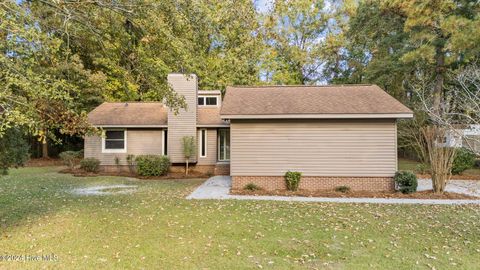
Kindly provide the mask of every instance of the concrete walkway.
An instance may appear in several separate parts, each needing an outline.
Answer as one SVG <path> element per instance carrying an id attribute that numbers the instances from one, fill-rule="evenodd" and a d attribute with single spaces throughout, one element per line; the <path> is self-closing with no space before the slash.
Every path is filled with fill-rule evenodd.
<path id="1" fill-rule="evenodd" d="M 248 200 L 286 201 L 309 202 L 350 203 L 366 203 L 389 204 L 427 204 L 448 205 L 471 204 L 480 204 L 480 199 L 476 200 L 447 200 L 425 199 L 398 199 L 376 198 L 336 198 L 314 197 L 302 197 L 280 196 L 262 196 L 240 195 L 230 195 L 231 179 L 229 176 L 216 176 L 209 179 L 196 189 L 193 193 L 186 197 L 188 199 L 225 199 Z M 428 185 L 427 180 L 422 179 L 419 186 L 419 190 L 423 190 L 428 189 Z M 479 192 L 480 186 L 474 193 Z M 458 190 L 460 188 L 456 186 L 454 190 Z M 447 185 L 447 191 L 449 191 Z"/>

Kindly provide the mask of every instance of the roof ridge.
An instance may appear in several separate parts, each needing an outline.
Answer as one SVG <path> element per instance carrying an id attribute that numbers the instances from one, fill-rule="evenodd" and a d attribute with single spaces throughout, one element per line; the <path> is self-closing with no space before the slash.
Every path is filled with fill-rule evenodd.
<path id="1" fill-rule="evenodd" d="M 131 101 L 115 102 L 117 101 L 113 102 L 109 102 L 106 101 L 102 103 L 114 104 L 118 104 L 133 103 L 143 103 L 141 104 L 150 103 L 160 104 L 164 105 L 163 102 L 159 101 Z"/>
<path id="2" fill-rule="evenodd" d="M 227 87 L 238 88 L 275 88 L 300 87 L 310 88 L 319 87 L 341 87 L 360 86 L 375 86 L 375 84 L 331 84 L 327 85 L 254 85 L 250 86 L 246 85 L 235 85 L 229 86 Z"/>

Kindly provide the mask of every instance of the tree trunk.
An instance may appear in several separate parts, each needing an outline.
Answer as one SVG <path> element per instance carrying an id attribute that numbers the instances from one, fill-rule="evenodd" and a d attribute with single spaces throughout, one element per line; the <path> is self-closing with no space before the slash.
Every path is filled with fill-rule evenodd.
<path id="1" fill-rule="evenodd" d="M 49 158 L 48 151 L 48 142 L 46 136 L 42 139 L 42 158 Z"/>
<path id="2" fill-rule="evenodd" d="M 188 175 L 188 164 L 189 166 L 188 157 L 186 160 L 185 175 Z"/>
<path id="3" fill-rule="evenodd" d="M 436 193 L 444 193 L 446 185 L 450 179 L 452 166 L 455 155 L 455 149 L 451 147 L 447 147 L 439 146 L 438 143 L 445 135 L 446 130 L 437 126 L 427 126 L 420 129 L 424 137 L 424 146 L 426 151 L 428 155 L 428 160 L 431 167 L 432 183 L 433 191 Z"/>
<path id="4" fill-rule="evenodd" d="M 433 111 L 434 115 L 439 116 L 441 115 L 441 105 L 443 94 L 443 89 L 445 73 L 445 56 L 444 47 L 441 43 L 435 47 L 435 84 L 433 90 Z"/>

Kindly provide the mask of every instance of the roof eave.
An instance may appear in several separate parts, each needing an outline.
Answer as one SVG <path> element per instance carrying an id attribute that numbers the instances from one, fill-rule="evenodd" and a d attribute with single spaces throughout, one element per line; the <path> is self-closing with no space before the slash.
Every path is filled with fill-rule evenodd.
<path id="1" fill-rule="evenodd" d="M 196 124 L 197 128 L 217 128 L 228 127 L 231 125 L 229 124 Z"/>
<path id="2" fill-rule="evenodd" d="M 166 128 L 169 126 L 167 125 L 145 125 L 127 124 L 92 124 L 92 126 L 102 128 Z"/>
<path id="3" fill-rule="evenodd" d="M 273 114 L 257 115 L 251 114 L 247 115 L 243 114 L 222 114 L 220 119 L 408 119 L 413 118 L 413 113 L 368 113 L 366 114 Z"/>

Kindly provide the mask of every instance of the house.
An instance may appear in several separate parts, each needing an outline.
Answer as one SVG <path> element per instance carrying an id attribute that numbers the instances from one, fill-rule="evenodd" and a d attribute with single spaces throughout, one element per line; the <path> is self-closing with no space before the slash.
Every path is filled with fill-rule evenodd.
<path id="1" fill-rule="evenodd" d="M 104 103 L 88 114 L 91 125 L 104 128 L 105 136 L 91 136 L 85 138 L 85 157 L 98 157 L 104 170 L 117 170 L 127 166 L 127 155 L 155 154 L 169 156 L 173 171 L 185 162 L 182 152 L 181 140 L 182 136 L 195 136 L 198 148 L 197 155 L 190 162 L 194 164 L 193 169 L 207 173 L 231 175 L 233 188 L 242 188 L 250 182 L 266 189 L 279 189 L 285 186 L 283 176 L 287 170 L 303 172 L 300 188 L 315 190 L 320 189 L 330 189 L 344 185 L 356 190 L 390 190 L 394 188 L 393 177 L 397 169 L 397 136 L 396 123 L 397 119 L 413 117 L 413 112 L 375 85 L 291 86 L 227 87 L 223 101 L 220 91 L 199 91 L 196 75 L 170 74 L 167 79 L 174 90 L 185 97 L 187 107 L 176 114 L 160 103 Z"/>
<path id="2" fill-rule="evenodd" d="M 469 149 L 477 154 L 480 153 L 480 125 L 476 125 L 460 126 L 453 127 L 455 128 L 447 132 L 444 139 L 443 145 L 449 147 L 461 148 L 462 147 Z"/>

